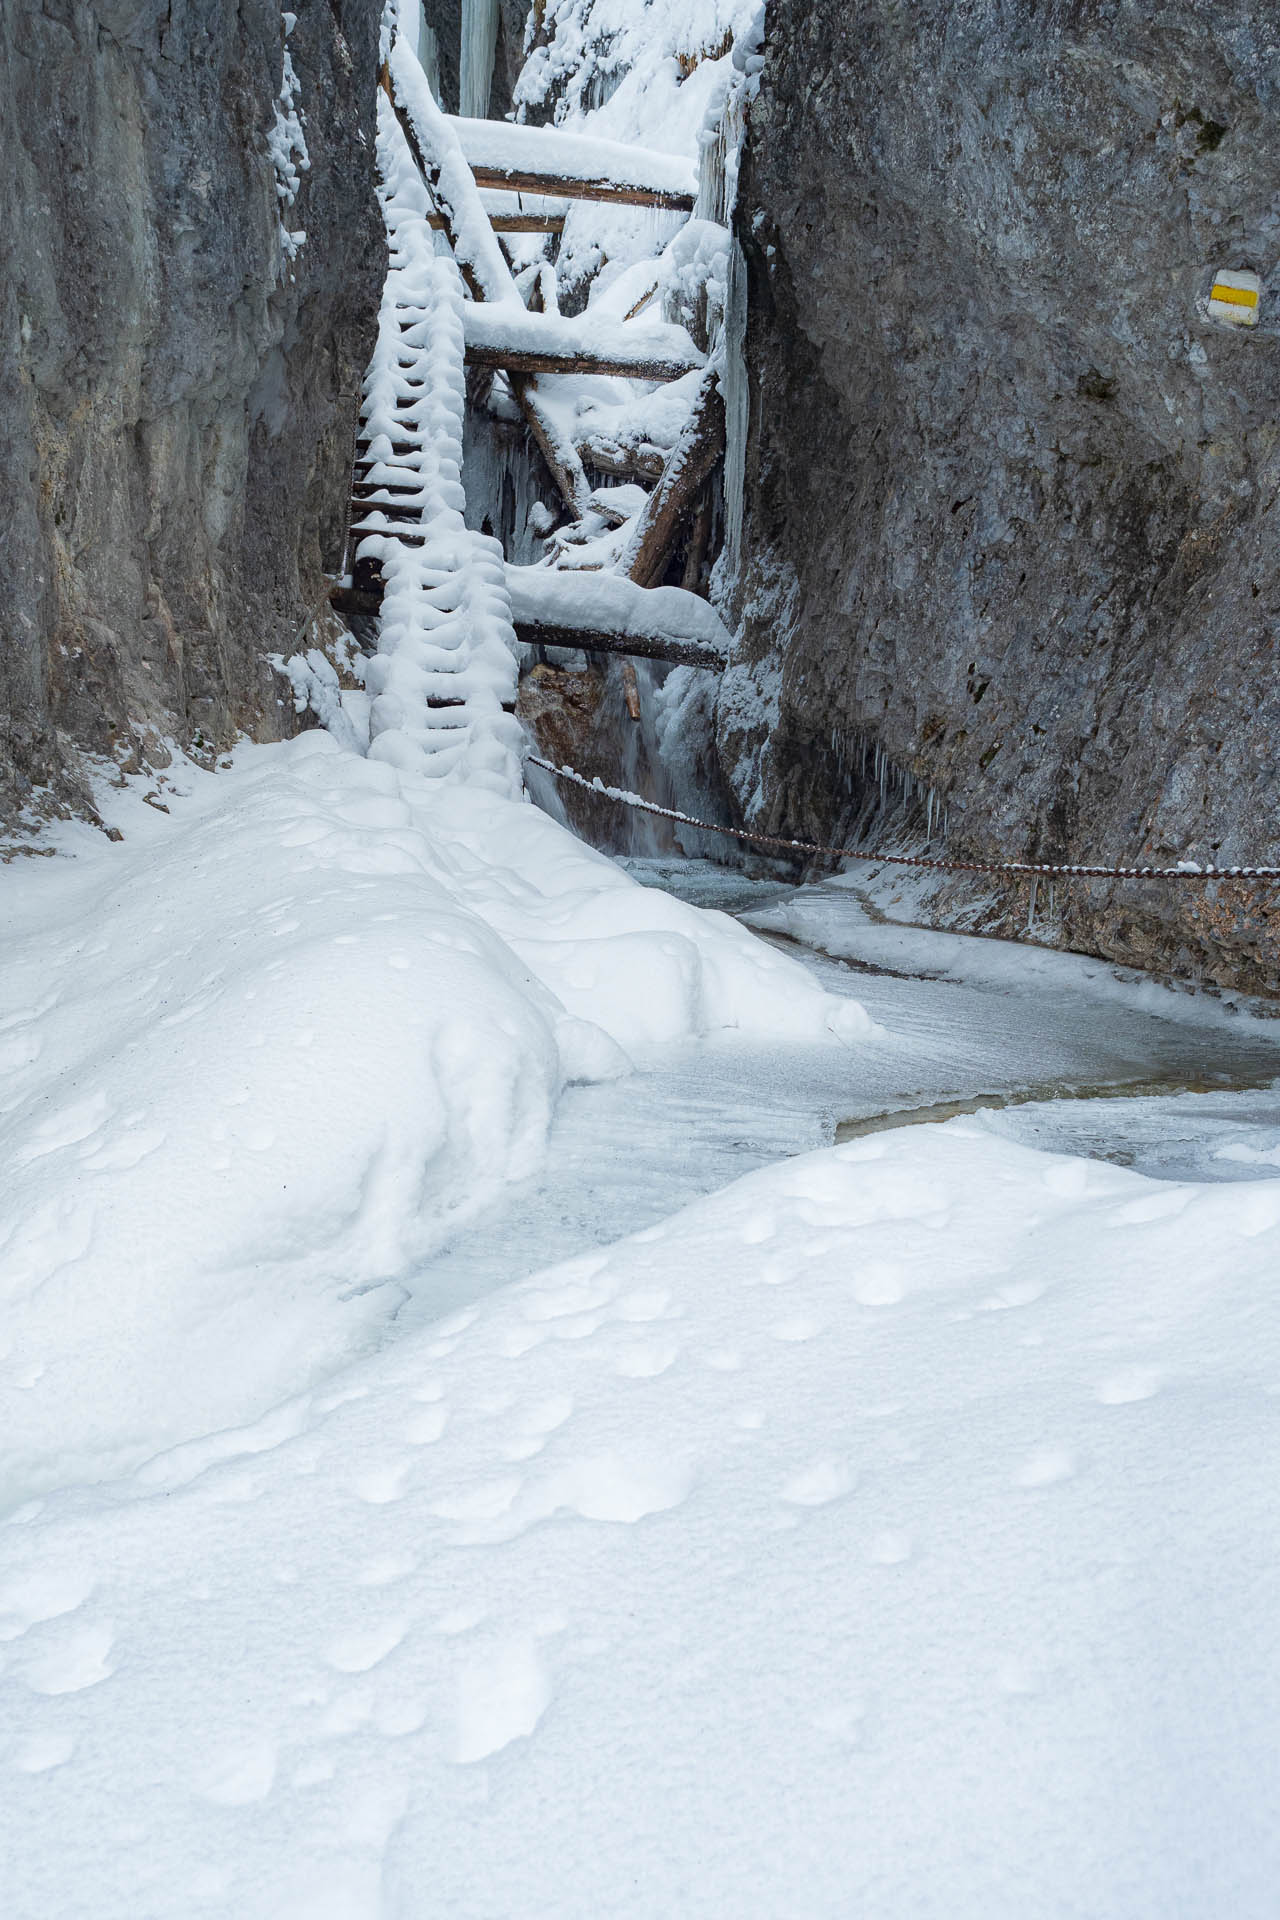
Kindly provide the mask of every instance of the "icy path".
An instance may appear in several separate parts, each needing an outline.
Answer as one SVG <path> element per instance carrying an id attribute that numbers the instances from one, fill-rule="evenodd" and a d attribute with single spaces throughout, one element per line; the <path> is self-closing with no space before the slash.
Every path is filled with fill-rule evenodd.
<path id="1" fill-rule="evenodd" d="M 732 925 L 628 885 L 532 812 L 489 797 L 427 800 L 323 742 L 267 752 L 83 872 L 11 874 L 3 1146 L 39 1205 L 0 1227 L 0 1269 L 25 1286 L 13 1250 L 48 1263 L 27 1318 L 0 1317 L 6 1433 L 28 1399 L 74 1423 L 121 1404 L 153 1421 L 150 1452 L 99 1457 L 97 1485 L 48 1484 L 0 1519 L 0 1913 L 105 1920 L 485 1920 L 858 1915 L 860 1920 L 1270 1919 L 1277 1876 L 1280 1550 L 1275 1465 L 1280 1398 L 1280 1127 L 1249 1128 L 1214 1097 L 1248 1183 L 1165 1181 L 1000 1137 L 1033 1109 L 820 1146 L 840 1118 L 987 1086 L 1269 1066 L 1268 1030 L 986 944 L 950 955 L 947 980 L 787 966 Z M 175 1411 L 147 1377 L 186 1348 L 187 1438 L 166 1444 Z M 249 1424 L 209 1419 L 246 1372 L 277 1394 Z M 323 1331 L 301 1389 L 262 1341 Z M 339 1277 L 376 1224 L 383 1238 L 357 1292 Z M 68 1372 L 58 1338 L 81 1339 L 87 1315 L 96 1346 Z M 640 1073 L 606 1078 L 624 1030 Z M 849 948 L 873 938 L 843 906 Z"/>
<path id="2" fill-rule="evenodd" d="M 840 1123 L 984 1095 L 1050 1088 L 1071 1096 L 982 1115 L 977 1125 L 1027 1144 L 1111 1158 L 1156 1174 L 1215 1180 L 1268 1177 L 1280 1167 L 1280 1024 L 1233 1018 L 1209 999 L 1177 995 L 1097 962 L 986 941 L 877 927 L 850 896 L 752 881 L 708 863 L 625 862 L 645 884 L 673 889 L 693 903 L 794 927 L 795 933 L 833 940 L 857 962 L 904 971 L 856 972 L 806 947 L 792 950 L 824 990 L 857 998 L 878 1024 L 853 1054 L 735 1034 L 635 1052 L 638 1072 L 617 1083 L 568 1091 L 553 1122 L 547 1169 L 516 1187 L 416 1275 L 398 1327 L 463 1307 L 499 1283 L 652 1224 L 758 1166 L 833 1143 Z M 1081 1099 L 1084 1090 L 1138 1083 L 1176 1088 L 1209 1082 L 1222 1091 L 1127 1099 Z"/>

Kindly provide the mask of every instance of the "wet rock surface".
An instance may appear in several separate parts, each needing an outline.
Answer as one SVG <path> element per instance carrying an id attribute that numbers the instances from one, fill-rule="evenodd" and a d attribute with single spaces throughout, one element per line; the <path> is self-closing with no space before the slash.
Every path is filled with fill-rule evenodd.
<path id="1" fill-rule="evenodd" d="M 752 414 L 746 525 L 745 650 L 720 702 L 720 751 L 751 823 L 829 841 L 877 820 L 862 752 L 869 742 L 948 807 L 948 849 L 962 856 L 1131 862 L 1280 863 L 1275 745 L 1280 717 L 1280 70 L 1275 9 L 1233 0 L 1172 0 L 1154 9 L 1118 0 L 1031 10 L 989 0 L 958 10 L 937 0 L 775 1 L 740 203 L 749 274 Z M 1096 885 L 1058 889 L 1058 936 L 1065 944 L 1266 992 L 1280 992 L 1280 920 L 1266 892 Z M 1264 282 L 1258 326 L 1228 330 L 1206 317 L 1205 298 L 1217 268 L 1252 269 Z M 1019 932 L 1027 916 L 1026 891 L 997 893 L 985 924 Z"/>
<path id="2" fill-rule="evenodd" d="M 87 802 L 77 759 L 83 748 L 120 759 L 164 758 L 163 736 L 210 749 L 241 729 L 267 739 L 293 725 L 293 711 L 263 655 L 291 648 L 341 554 L 358 390 L 375 323 L 385 253 L 372 179 L 378 5 L 372 0 L 300 5 L 289 43 L 309 160 L 283 224 L 307 236 L 291 260 L 283 244 L 272 141 L 285 59 L 281 9 L 267 0 L 227 8 L 212 0 L 94 0 L 91 5 L 0 0 L 0 175 L 6 207 L 21 209 L 0 234 L 0 458 L 5 593 L 0 608 L 0 814 Z"/>

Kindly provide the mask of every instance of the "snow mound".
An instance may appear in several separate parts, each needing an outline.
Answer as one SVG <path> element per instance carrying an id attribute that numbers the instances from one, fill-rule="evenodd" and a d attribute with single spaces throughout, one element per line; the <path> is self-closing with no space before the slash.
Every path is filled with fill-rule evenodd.
<path id="1" fill-rule="evenodd" d="M 10 1849 L 8 1911 L 99 1915 L 207 1913 L 242 1920 L 381 1920 L 381 1916 L 846 1915 L 876 1920 L 1160 1920 L 1194 1910 L 1271 1920 L 1280 1855 L 1277 1833 L 1274 1428 L 1280 1349 L 1280 1182 L 1239 1190 L 1152 1182 L 1111 1166 L 1034 1153 L 959 1123 L 862 1141 L 762 1171 L 636 1237 L 553 1268 L 389 1349 L 252 1427 L 179 1448 L 110 1492 L 56 1497 L 0 1529 L 0 1705 Z"/>
<path id="2" fill-rule="evenodd" d="M 739 927 L 645 890 L 525 803 L 407 778 L 388 762 L 361 759 L 314 732 L 285 747 L 242 751 L 237 772 L 195 777 L 198 794 L 146 843 L 100 848 L 77 875 L 22 875 L 28 893 L 43 886 L 54 910 L 19 922 L 0 959 L 0 1396 L 0 1505 L 49 1485 L 116 1472 L 193 1433 L 246 1421 L 369 1342 L 403 1297 L 396 1283 L 506 1186 L 538 1170 L 561 1085 L 627 1072 L 626 1049 L 724 1026 L 852 1039 L 869 1024 Z"/>

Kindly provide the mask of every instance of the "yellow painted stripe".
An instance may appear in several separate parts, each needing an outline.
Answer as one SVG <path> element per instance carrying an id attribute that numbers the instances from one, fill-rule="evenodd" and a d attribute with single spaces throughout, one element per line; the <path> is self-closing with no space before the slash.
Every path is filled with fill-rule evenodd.
<path id="1" fill-rule="evenodd" d="M 1233 305 L 1253 308 L 1258 305 L 1258 294 L 1256 290 L 1239 288 L 1216 282 L 1211 291 L 1211 299 Z"/>

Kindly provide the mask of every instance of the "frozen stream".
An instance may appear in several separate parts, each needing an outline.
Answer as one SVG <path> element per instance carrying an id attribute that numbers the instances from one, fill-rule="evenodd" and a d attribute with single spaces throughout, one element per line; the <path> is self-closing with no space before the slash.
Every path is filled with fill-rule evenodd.
<path id="1" fill-rule="evenodd" d="M 855 1049 L 759 1044 L 729 1035 L 647 1052 L 627 1080 L 569 1091 L 555 1121 L 548 1167 L 424 1268 L 391 1336 L 462 1306 L 504 1282 L 653 1224 L 693 1200 L 766 1163 L 912 1117 L 946 1119 L 952 1104 L 1011 1099 L 1007 1107 L 983 1106 L 980 1124 L 1031 1146 L 1110 1159 L 1157 1177 L 1232 1180 L 1275 1177 L 1280 1170 L 1280 1024 L 1231 1013 L 1211 998 L 1173 993 L 1100 962 L 999 942 L 883 925 L 847 886 L 794 887 L 749 879 L 706 862 L 629 861 L 627 867 L 643 883 L 663 887 L 698 905 L 733 912 L 780 940 L 832 991 L 859 999 L 884 1031 Z M 814 951 L 810 939 L 842 955 Z"/>

